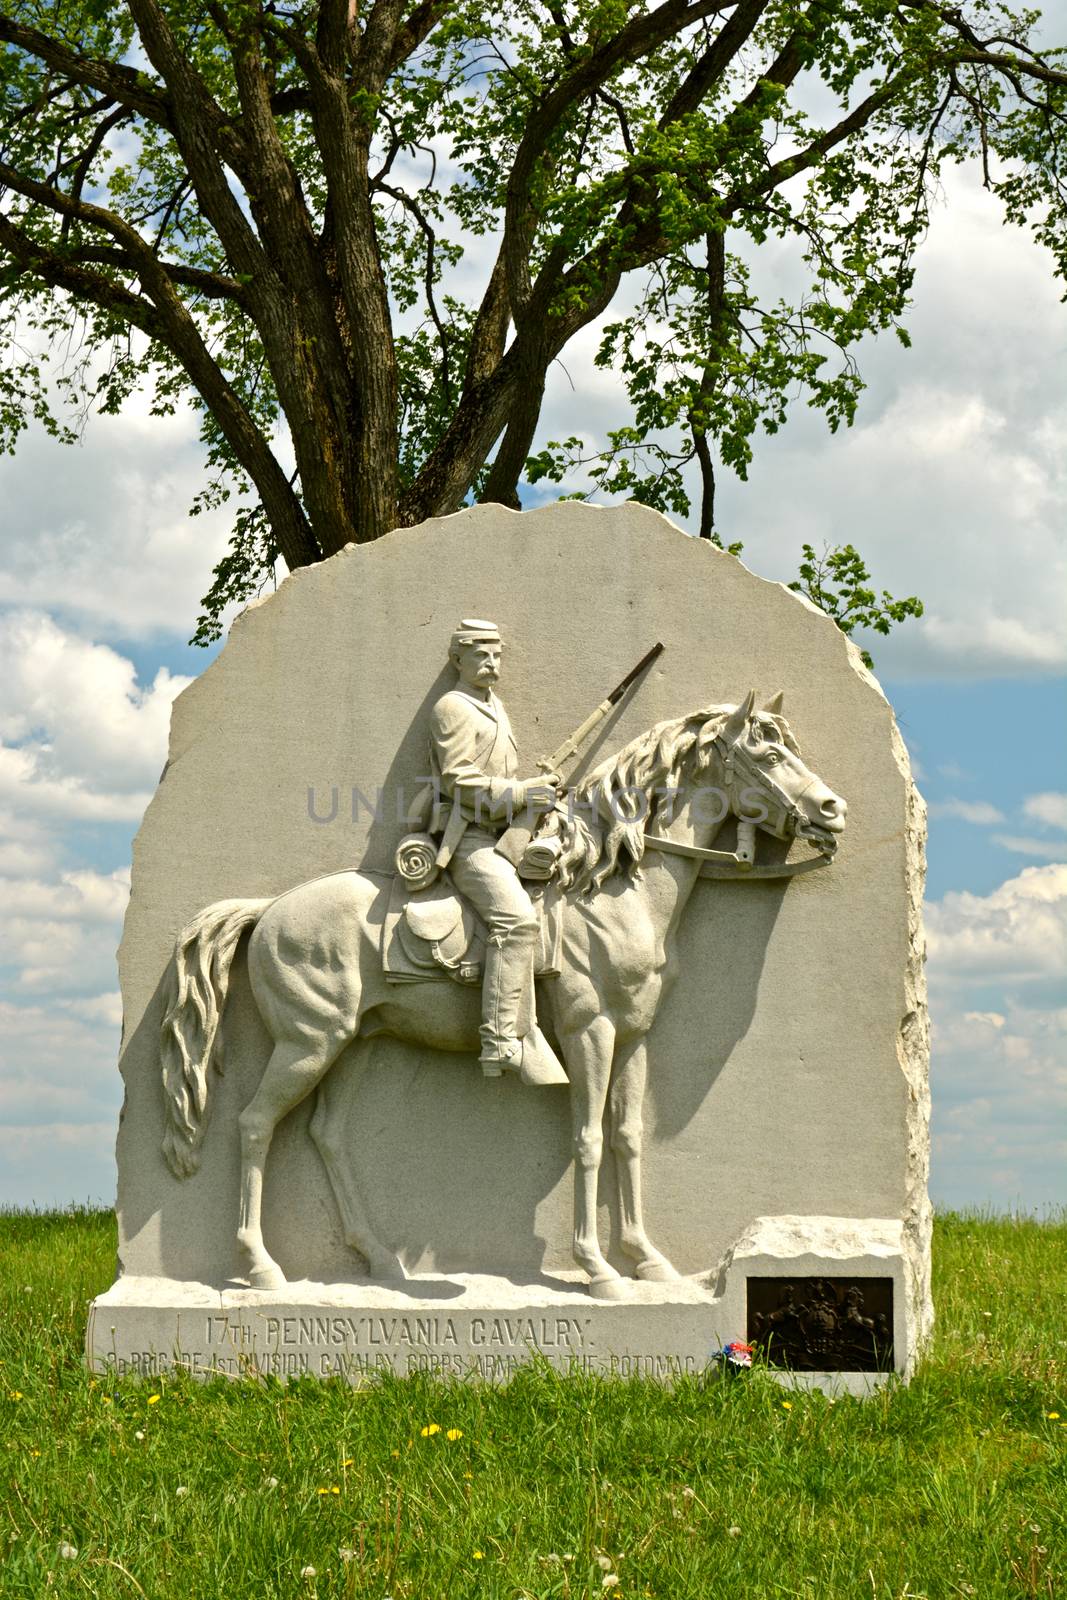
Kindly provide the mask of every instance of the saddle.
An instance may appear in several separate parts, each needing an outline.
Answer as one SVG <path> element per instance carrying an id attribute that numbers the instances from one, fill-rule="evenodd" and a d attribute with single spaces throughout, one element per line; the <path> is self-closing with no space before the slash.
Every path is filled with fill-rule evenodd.
<path id="1" fill-rule="evenodd" d="M 448 979 L 471 986 L 482 982 L 486 930 L 480 919 L 456 889 L 447 872 L 441 872 L 427 888 L 412 889 L 398 873 L 392 880 L 389 903 L 383 926 L 381 949 L 384 976 L 393 983 Z M 534 976 L 558 976 L 562 899 L 556 886 L 527 884 L 542 932 Z"/>

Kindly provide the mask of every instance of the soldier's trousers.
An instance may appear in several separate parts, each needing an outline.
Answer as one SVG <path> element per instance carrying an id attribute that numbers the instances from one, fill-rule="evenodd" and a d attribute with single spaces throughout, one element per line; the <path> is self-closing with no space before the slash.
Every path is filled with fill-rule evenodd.
<path id="1" fill-rule="evenodd" d="M 533 976 L 539 924 L 530 898 L 512 865 L 495 851 L 496 835 L 469 825 L 448 867 L 457 889 L 466 897 L 486 926 L 487 940 L 483 981 L 481 1041 L 483 1058 L 494 1059 L 499 1055 L 500 1045 L 521 1036 L 533 1025 Z"/>

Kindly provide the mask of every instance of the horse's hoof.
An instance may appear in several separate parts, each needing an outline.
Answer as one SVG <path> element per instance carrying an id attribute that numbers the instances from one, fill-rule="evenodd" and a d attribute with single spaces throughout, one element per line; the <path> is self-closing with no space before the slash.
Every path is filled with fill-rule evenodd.
<path id="1" fill-rule="evenodd" d="M 678 1280 L 681 1276 L 666 1258 L 656 1256 L 648 1258 L 636 1264 L 634 1276 L 639 1280 L 647 1282 L 669 1282 Z"/>
<path id="2" fill-rule="evenodd" d="M 592 1279 L 588 1286 L 589 1294 L 595 1299 L 607 1301 L 623 1301 L 629 1298 L 631 1294 L 631 1289 L 629 1281 L 617 1275 L 615 1276 Z"/>
<path id="3" fill-rule="evenodd" d="M 268 1291 L 286 1288 L 288 1281 L 279 1267 L 275 1263 L 252 1269 L 248 1274 L 248 1282 L 251 1289 L 259 1291 Z"/>
<path id="4" fill-rule="evenodd" d="M 396 1255 L 390 1255 L 368 1259 L 368 1274 L 372 1281 L 388 1283 L 397 1282 L 406 1282 L 408 1276 L 401 1260 Z"/>

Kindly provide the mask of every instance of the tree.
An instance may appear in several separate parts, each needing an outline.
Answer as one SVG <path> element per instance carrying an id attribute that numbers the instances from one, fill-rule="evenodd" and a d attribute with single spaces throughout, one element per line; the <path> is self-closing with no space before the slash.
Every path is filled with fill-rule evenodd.
<path id="1" fill-rule="evenodd" d="M 695 460 L 703 482 L 699 532 L 713 538 L 716 461 L 745 474 L 757 428 L 778 429 L 796 393 L 824 412 L 832 429 L 852 418 L 861 386 L 852 348 L 866 332 L 902 328 L 916 251 L 942 164 L 975 156 L 1011 219 L 1029 224 L 1065 269 L 1063 141 L 1067 103 L 1063 54 L 1034 44 L 1038 13 L 1013 14 L 992 0 L 632 0 L 317 0 L 17 0 L 1 18 L 0 293 L 14 354 L 0 379 L 0 443 L 10 449 L 32 415 L 66 438 L 72 425 L 52 409 L 56 384 L 78 403 L 112 411 L 145 382 L 160 414 L 190 400 L 200 409 L 211 470 L 199 506 L 235 498 L 234 543 L 215 575 L 199 637 L 210 637 L 221 607 L 254 591 L 279 554 L 291 569 L 479 498 L 517 507 L 521 479 L 560 478 L 583 443 L 534 449 L 547 372 L 576 333 L 629 294 L 631 300 L 605 328 L 598 360 L 623 374 L 632 417 L 594 450 L 596 482 L 665 509 L 689 509 L 682 469 Z M 750 280 L 754 249 L 773 236 L 795 240 L 809 283 L 795 305 L 763 303 Z"/>

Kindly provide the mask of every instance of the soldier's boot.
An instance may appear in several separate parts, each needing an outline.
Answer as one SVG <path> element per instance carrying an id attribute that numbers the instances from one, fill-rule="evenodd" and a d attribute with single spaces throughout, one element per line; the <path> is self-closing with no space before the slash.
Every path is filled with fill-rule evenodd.
<path id="1" fill-rule="evenodd" d="M 533 1019 L 533 960 L 539 930 L 533 918 L 516 926 L 506 934 L 493 935 L 487 939 L 483 980 L 483 1015 L 480 1060 L 484 1077 L 500 1078 L 506 1070 L 517 1074 L 522 1082 L 535 1087 L 567 1083 L 567 1073 L 534 1021 L 521 1038 L 518 1032 L 520 1015 Z"/>

